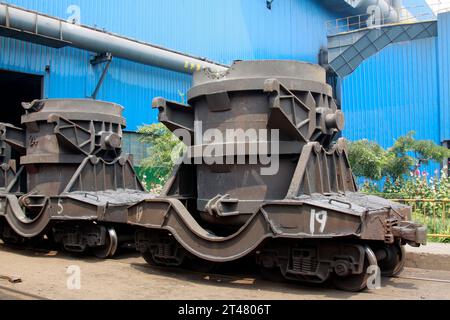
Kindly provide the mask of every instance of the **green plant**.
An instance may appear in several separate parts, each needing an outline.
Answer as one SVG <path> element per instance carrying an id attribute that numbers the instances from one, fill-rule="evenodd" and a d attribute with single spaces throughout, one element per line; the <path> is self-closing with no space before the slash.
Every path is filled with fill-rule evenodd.
<path id="1" fill-rule="evenodd" d="M 169 177 L 173 169 L 175 161 L 182 156 L 186 149 L 185 145 L 162 124 L 160 123 L 143 126 L 138 129 L 138 133 L 141 134 L 140 141 L 150 145 L 148 152 L 150 156 L 142 160 L 140 164 L 141 170 L 141 177 L 147 189 L 156 193 L 159 193 Z M 149 172 L 152 176 L 151 179 L 145 175 Z"/>
<path id="2" fill-rule="evenodd" d="M 413 208 L 413 219 L 418 222 L 427 225 L 430 234 L 450 234 L 450 204 L 444 202 L 450 198 L 450 181 L 447 168 L 443 168 L 442 172 L 436 172 L 432 176 L 428 173 L 420 170 L 422 165 L 434 161 L 440 162 L 444 158 L 450 157 L 450 151 L 446 148 L 437 145 L 431 141 L 414 139 L 414 132 L 399 138 L 392 147 L 386 150 L 377 144 L 366 140 L 357 141 L 349 144 L 349 159 L 355 175 L 365 179 L 360 186 L 360 190 L 365 193 L 377 195 L 391 199 L 405 199 L 405 203 Z M 449 238 L 434 238 L 429 240 L 449 242 Z M 378 183 L 382 178 L 384 183 Z"/>
<path id="3" fill-rule="evenodd" d="M 414 140 L 414 132 L 411 132 L 397 139 L 392 147 L 386 150 L 376 143 L 364 140 L 349 143 L 349 160 L 355 175 L 361 177 L 376 181 L 386 178 L 389 187 L 395 187 L 395 181 L 402 181 L 412 171 L 418 170 L 422 164 L 427 164 L 431 161 L 435 161 L 439 162 L 446 158 L 450 158 L 450 150 L 436 144 L 432 141 L 426 140 Z"/>
<path id="4" fill-rule="evenodd" d="M 428 173 L 417 170 L 411 173 L 409 177 L 400 179 L 392 182 L 387 179 L 384 188 L 381 192 L 374 188 L 367 187 L 367 183 L 362 186 L 361 191 L 366 193 L 380 196 L 385 198 L 396 199 L 412 208 L 412 212 L 413 220 L 427 226 L 429 234 L 437 234 L 450 235 L 450 204 L 448 201 L 450 198 L 450 180 L 447 173 L 449 171 L 444 167 L 439 176 L 437 172 L 433 177 L 429 177 Z M 429 240 L 440 242 L 450 242 L 450 238 L 432 237 Z"/>
<path id="5" fill-rule="evenodd" d="M 413 169 L 419 169 L 422 164 L 427 164 L 431 161 L 441 162 L 445 158 L 450 158 L 450 151 L 448 148 L 438 145 L 432 141 L 428 140 L 414 140 L 414 132 L 410 132 L 405 136 L 400 137 L 388 151 L 388 160 L 386 163 L 386 174 L 394 178 L 399 178 L 406 174 Z"/>
<path id="6" fill-rule="evenodd" d="M 359 177 L 363 177 L 367 178 L 371 180 L 380 180 L 383 176 L 383 171 L 386 155 L 386 151 L 382 147 L 375 143 L 367 140 L 362 140 L 350 143 L 349 144 L 349 160 L 351 164 L 352 169 L 355 175 Z"/>

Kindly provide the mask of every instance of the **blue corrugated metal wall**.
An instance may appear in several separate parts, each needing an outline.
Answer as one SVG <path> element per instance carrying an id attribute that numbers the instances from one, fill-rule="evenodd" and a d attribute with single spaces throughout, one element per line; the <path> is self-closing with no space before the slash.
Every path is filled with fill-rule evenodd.
<path id="1" fill-rule="evenodd" d="M 68 48 L 58 50 L 10 39 L 0 38 L 0 69 L 44 75 L 44 96 L 48 98 L 84 98 L 91 95 L 101 74 L 103 66 L 92 67 L 89 62 L 90 54 L 84 51 Z M 153 96 L 163 96 L 176 100 L 180 99 L 177 91 L 184 92 L 190 87 L 190 76 L 160 69 L 141 65 L 118 59 L 111 64 L 106 80 L 97 98 L 118 103 L 126 107 L 124 114 L 127 119 L 129 130 L 135 130 L 136 127 L 156 120 L 156 112 L 150 109 Z M 46 64 L 51 68 L 49 73 L 44 72 Z"/>
<path id="2" fill-rule="evenodd" d="M 440 124 L 440 104 L 437 53 L 437 38 L 432 38 L 419 40 L 392 45 L 367 60 L 351 75 L 343 81 L 343 108 L 346 115 L 346 127 L 344 135 L 351 140 L 367 139 L 377 142 L 386 148 L 392 146 L 394 141 L 399 137 L 415 130 L 417 139 L 432 140 L 437 143 L 441 143 L 439 128 Z M 439 164 L 433 164 L 426 167 L 426 170 L 432 173 L 439 168 Z"/>
<path id="3" fill-rule="evenodd" d="M 440 114 L 440 132 L 442 141 L 450 141 L 450 13 L 446 13 L 444 14 L 440 14 L 438 18 L 438 51 L 439 73 L 439 82 Z"/>
<path id="4" fill-rule="evenodd" d="M 71 5 L 78 5 L 81 10 L 81 23 L 101 28 L 152 43 L 229 64 L 235 59 L 293 59 L 316 62 L 319 49 L 326 44 L 325 21 L 336 18 L 336 14 L 325 9 L 313 0 L 293 0 L 275 1 L 271 11 L 267 9 L 263 0 L 193 0 L 189 1 L 169 0 L 164 1 L 150 0 L 125 1 L 121 0 L 8 0 L 9 3 L 63 18 L 68 18 L 67 8 Z M 353 140 L 367 138 L 377 141 L 387 148 L 399 136 L 415 129 L 418 138 L 439 141 L 450 138 L 449 60 L 448 33 L 450 22 L 447 14 L 445 19 L 439 19 L 439 39 L 428 39 L 393 45 L 368 60 L 352 75 L 343 82 L 343 108 L 347 115 L 347 127 L 345 135 Z M 87 97 L 92 93 L 101 74 L 102 66 L 92 67 L 89 63 L 90 54 L 80 50 L 68 48 L 58 50 L 0 37 L 0 69 L 4 69 L 44 75 L 44 97 Z M 126 107 L 125 114 L 128 120 L 128 130 L 134 130 L 140 125 L 157 121 L 156 112 L 150 109 L 151 99 L 157 95 L 181 102 L 190 85 L 191 76 L 138 64 L 115 58 L 112 64 L 98 99 L 116 102 Z M 44 71 L 47 64 L 52 68 L 48 74 Z"/>
<path id="5" fill-rule="evenodd" d="M 343 106 L 347 119 L 345 135 L 354 140 L 368 138 L 378 142 L 385 147 L 391 146 L 394 140 L 410 131 L 416 131 L 418 138 L 431 140 L 440 143 L 439 129 L 439 91 L 437 66 L 437 46 L 435 38 L 429 38 L 389 46 L 381 52 L 365 61 L 355 72 L 343 81 Z"/>
<path id="6" fill-rule="evenodd" d="M 81 23 L 105 29 L 109 31 L 195 55 L 204 56 L 216 61 L 227 64 L 239 59 L 293 59 L 317 62 L 318 50 L 326 44 L 325 21 L 337 17 L 333 13 L 325 9 L 313 0 L 286 0 L 274 2 L 272 10 L 268 10 L 264 0 L 193 0 L 189 1 L 171 0 L 135 0 L 131 1 L 115 0 L 8 0 L 9 3 L 63 18 L 70 17 L 67 8 L 72 4 L 81 8 Z M 93 67 L 89 65 L 89 53 L 69 48 L 57 50 L 9 39 L 0 38 L 0 68 L 30 73 L 43 74 L 46 64 L 51 66 L 50 74 L 45 74 L 45 96 L 49 98 L 64 97 L 85 97 L 91 95 L 101 74 L 102 66 Z M 128 130 L 135 130 L 139 125 L 156 121 L 156 113 L 149 109 L 153 97 L 160 96 L 179 101 L 189 88 L 190 76 L 115 59 L 113 63 L 98 98 L 119 103 L 126 107 L 125 114 L 128 120 Z"/>

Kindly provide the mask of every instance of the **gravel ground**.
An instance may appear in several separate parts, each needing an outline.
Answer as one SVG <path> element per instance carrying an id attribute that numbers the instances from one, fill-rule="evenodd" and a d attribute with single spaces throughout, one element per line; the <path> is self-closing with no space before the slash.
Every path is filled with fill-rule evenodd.
<path id="1" fill-rule="evenodd" d="M 11 248 L 0 244 L 0 276 L 13 276 L 20 277 L 22 283 L 11 283 L 6 280 L 0 280 L 0 299 L 118 299 L 122 300 L 181 299 L 244 299 L 291 300 L 354 299 L 450 299 L 450 272 L 407 268 L 400 278 L 383 279 L 381 289 L 355 293 L 342 292 L 329 287 L 308 286 L 290 283 L 276 283 L 262 280 L 256 272 L 241 270 L 237 272 L 228 271 L 224 274 L 206 274 L 184 270 L 149 267 L 140 256 L 134 253 L 126 253 L 112 260 L 100 260 L 86 256 L 76 256 L 56 251 L 30 250 Z M 70 273 L 80 271 L 80 282 L 74 281 Z M 68 282 L 73 288 L 68 290 Z"/>

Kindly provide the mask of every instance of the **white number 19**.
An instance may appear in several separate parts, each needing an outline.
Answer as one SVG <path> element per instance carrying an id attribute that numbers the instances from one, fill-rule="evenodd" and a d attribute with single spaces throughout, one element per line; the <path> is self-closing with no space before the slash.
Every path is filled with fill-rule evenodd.
<path id="1" fill-rule="evenodd" d="M 327 220 L 327 213 L 326 211 L 322 211 L 316 212 L 317 211 L 313 209 L 312 211 L 311 209 L 310 222 L 310 228 L 311 234 L 314 234 L 315 232 L 315 228 L 316 222 L 320 224 L 320 227 L 319 232 L 322 233 L 324 232 L 326 226 Z"/>

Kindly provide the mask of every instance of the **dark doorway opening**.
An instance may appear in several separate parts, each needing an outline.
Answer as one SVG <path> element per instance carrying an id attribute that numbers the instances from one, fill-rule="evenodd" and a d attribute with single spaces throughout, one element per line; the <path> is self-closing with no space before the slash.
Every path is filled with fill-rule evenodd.
<path id="1" fill-rule="evenodd" d="M 10 124 L 17 127 L 22 127 L 21 122 L 21 117 L 25 112 L 22 106 L 22 102 L 30 102 L 36 99 L 42 99 L 43 76 L 0 70 L 0 122 Z M 0 162 L 12 164 L 14 162 L 17 170 L 20 162 L 20 154 L 9 146 L 6 144 L 0 147 L 5 148 L 1 151 Z M 26 190 L 26 179 L 21 178 L 20 189 L 22 190 Z"/>
<path id="2" fill-rule="evenodd" d="M 42 91 L 43 76 L 0 70 L 0 122 L 4 123 L 8 123 L 18 127 L 21 127 L 21 116 L 25 113 L 21 105 L 22 102 L 30 102 L 36 99 L 42 99 Z"/>

